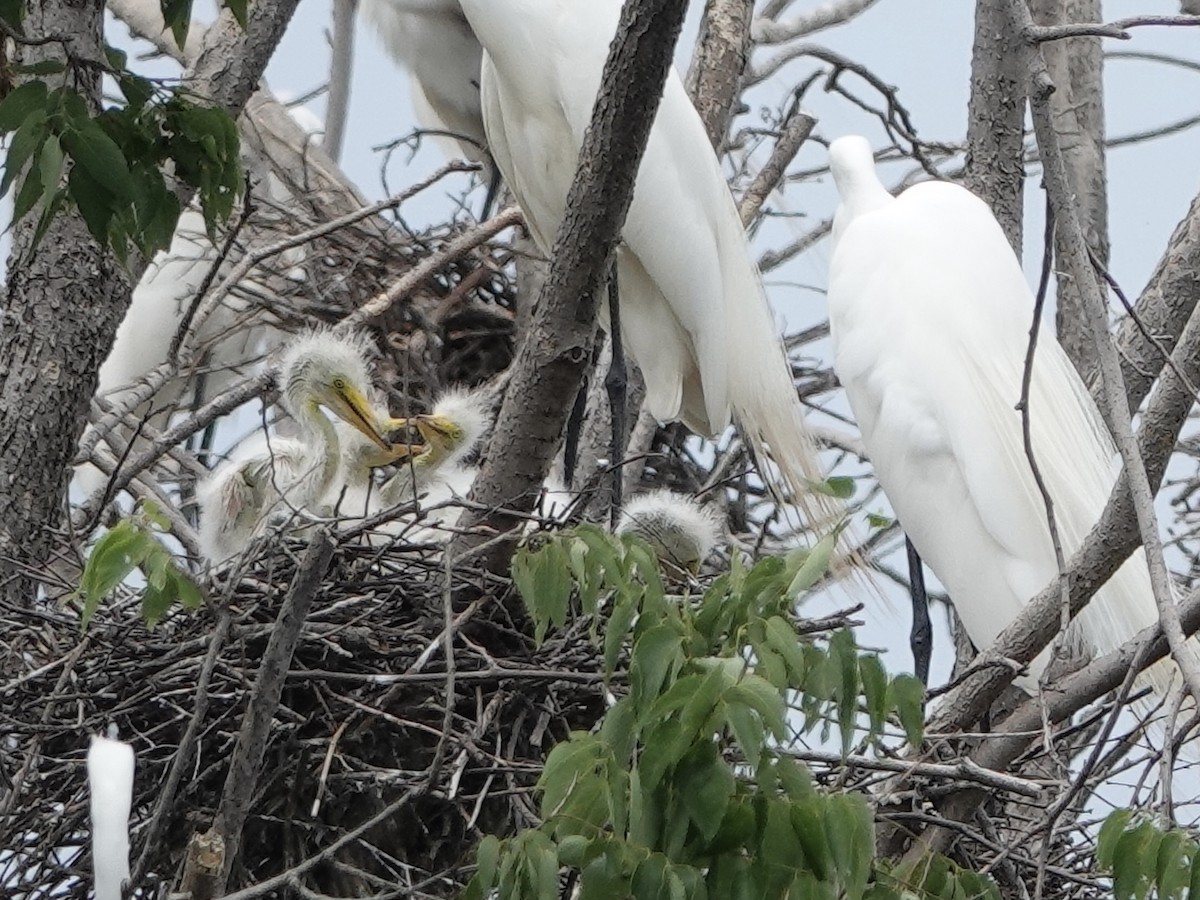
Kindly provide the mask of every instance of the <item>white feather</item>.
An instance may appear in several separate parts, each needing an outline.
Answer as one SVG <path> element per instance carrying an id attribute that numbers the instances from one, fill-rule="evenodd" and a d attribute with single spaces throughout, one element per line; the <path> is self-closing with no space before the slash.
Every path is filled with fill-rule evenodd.
<path id="1" fill-rule="evenodd" d="M 947 589 L 974 645 L 986 648 L 1058 571 L 1044 508 L 1024 447 L 1018 404 L 1034 299 L 1015 256 L 987 205 L 961 186 L 939 182 L 918 183 L 893 200 L 876 178 L 868 144 L 860 137 L 835 140 L 829 154 L 841 198 L 829 282 L 829 299 L 836 372 L 844 386 L 879 481 L 915 548 Z M 1102 514 L 1119 469 L 1119 459 L 1089 393 L 1056 340 L 1052 324 L 1042 324 L 1033 367 L 1029 407 L 1033 453 L 1050 492 L 1065 555 L 1069 558 Z M 1070 633 L 1075 647 L 1095 655 L 1112 651 L 1157 618 L 1145 556 L 1139 548 L 1075 620 Z M 1048 650 L 1039 655 L 1020 684 L 1031 691 L 1048 661 Z M 1173 663 L 1153 667 L 1149 679 L 1161 692 L 1173 674 Z"/>
<path id="2" fill-rule="evenodd" d="M 123 882 L 129 879 L 129 820 L 132 804 L 135 761 L 132 746 L 120 741 L 93 734 L 87 757 L 87 765 L 92 836 L 95 900 L 121 900 Z"/>
<path id="3" fill-rule="evenodd" d="M 646 150 L 618 254 L 623 340 L 646 376 L 648 409 L 661 420 L 681 420 L 701 435 L 716 435 L 736 420 L 761 463 L 768 446 L 784 483 L 801 502 L 827 516 L 835 505 L 825 497 L 804 496 L 809 479 L 821 478 L 815 445 L 805 426 L 788 365 L 735 207 L 708 136 L 676 73 L 671 72 Z M 550 252 L 620 12 L 618 0 L 463 0 L 462 7 L 485 51 L 481 85 L 485 128 L 496 164 L 522 207 L 534 238 L 544 252 Z"/>

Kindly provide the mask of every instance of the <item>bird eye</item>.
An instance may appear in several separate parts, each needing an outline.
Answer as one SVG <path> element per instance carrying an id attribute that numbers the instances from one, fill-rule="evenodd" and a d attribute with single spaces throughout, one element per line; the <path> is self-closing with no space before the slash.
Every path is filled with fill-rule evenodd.
<path id="1" fill-rule="evenodd" d="M 340 378 L 335 378 L 333 382 L 333 386 L 335 389 L 340 391 L 346 389 L 346 383 L 344 379 Z"/>

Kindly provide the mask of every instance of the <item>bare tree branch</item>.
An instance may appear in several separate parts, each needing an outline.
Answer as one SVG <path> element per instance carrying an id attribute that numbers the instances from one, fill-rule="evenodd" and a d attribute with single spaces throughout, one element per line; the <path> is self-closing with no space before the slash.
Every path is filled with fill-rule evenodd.
<path id="1" fill-rule="evenodd" d="M 1200 15 L 1184 15 L 1182 16 L 1142 16 L 1126 18 L 1107 24 L 1075 23 L 1044 26 L 1033 25 L 1026 33 L 1028 39 L 1036 43 L 1061 40 L 1067 38 L 1089 36 L 1106 37 L 1124 40 L 1132 39 L 1127 29 L 1138 27 L 1155 26 L 1179 27 L 1184 26 L 1200 26 Z"/>
<path id="2" fill-rule="evenodd" d="M 773 16 L 765 15 L 756 19 L 753 28 L 753 37 L 756 42 L 766 44 L 776 44 L 815 33 L 822 30 L 842 24 L 857 16 L 875 4 L 879 0 L 832 0 L 810 10 L 788 22 L 776 22 Z"/>
<path id="3" fill-rule="evenodd" d="M 357 0 L 333 0 L 333 8 L 330 73 L 328 82 L 325 125 L 322 147 L 333 162 L 340 162 L 349 107 L 354 51 L 354 35 L 357 6 Z"/>
<path id="4" fill-rule="evenodd" d="M 708 0 L 699 37 L 686 80 L 686 87 L 704 123 L 714 148 L 720 152 L 740 90 L 742 76 L 748 62 L 751 45 L 750 34 L 754 3 L 743 0 Z"/>
<path id="5" fill-rule="evenodd" d="M 1044 45 L 1041 50 L 1055 88 L 1049 102 L 1088 250 L 1106 266 L 1109 255 L 1104 111 L 1103 106 L 1103 54 L 1099 37 L 1078 37 Z M 1090 335 L 1078 287 L 1067 272 L 1059 270 L 1057 284 L 1057 338 L 1086 383 L 1098 370 L 1098 355 Z M 1099 0 L 1030 0 L 1033 18 L 1041 25 L 1057 25 L 1067 22 L 1099 21 L 1101 13 Z M 1064 251 L 1060 245 L 1057 250 L 1060 260 Z"/>
<path id="6" fill-rule="evenodd" d="M 276 711 L 289 667 L 311 605 L 326 576 L 334 547 L 329 531 L 319 526 L 313 534 L 274 625 L 248 701 L 237 743 L 229 767 L 220 805 L 214 820 L 213 830 L 224 838 L 225 853 L 223 874 L 217 886 L 217 895 L 222 894 L 237 856 L 243 826 L 251 803 L 254 798 L 270 727 Z"/>

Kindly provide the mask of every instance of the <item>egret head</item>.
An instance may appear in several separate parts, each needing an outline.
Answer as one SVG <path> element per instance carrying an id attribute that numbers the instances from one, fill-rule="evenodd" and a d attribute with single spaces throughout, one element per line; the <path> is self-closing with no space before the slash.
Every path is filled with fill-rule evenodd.
<path id="1" fill-rule="evenodd" d="M 287 345 L 279 365 L 279 383 L 287 410 L 300 421 L 319 412 L 315 409 L 322 406 L 354 428 L 385 452 L 391 447 L 383 433 L 382 416 L 372 397 L 374 391 L 370 361 L 374 352 L 371 343 L 363 333 L 342 334 L 329 329 L 315 329 L 298 336 Z"/>
<path id="2" fill-rule="evenodd" d="M 662 562 L 695 572 L 717 543 L 721 532 L 717 518 L 709 507 L 703 507 L 693 498 L 664 489 L 652 491 L 631 500 L 622 511 L 621 520 L 617 530 L 619 534 L 634 534 L 649 543 Z"/>
<path id="3" fill-rule="evenodd" d="M 456 464 L 469 455 L 478 445 L 490 426 L 492 398 L 490 392 L 483 390 L 470 391 L 454 387 L 439 396 L 431 413 L 414 417 L 409 420 L 395 420 L 402 428 L 411 423 L 427 446 L 422 461 L 428 464 Z"/>

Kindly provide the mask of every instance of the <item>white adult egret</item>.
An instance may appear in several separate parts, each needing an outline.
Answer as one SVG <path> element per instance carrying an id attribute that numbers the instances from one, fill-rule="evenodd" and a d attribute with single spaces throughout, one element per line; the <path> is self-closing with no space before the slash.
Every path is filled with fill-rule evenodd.
<path id="1" fill-rule="evenodd" d="M 440 143 L 452 142 L 447 148 L 448 155 L 460 155 L 486 166 L 485 179 L 490 178 L 491 161 L 487 153 L 479 90 L 482 48 L 467 22 L 458 0 L 362 0 L 362 12 L 374 26 L 387 52 L 397 64 L 407 69 L 411 76 L 411 94 L 417 119 L 429 130 L 445 133 L 435 136 Z"/>
<path id="2" fill-rule="evenodd" d="M 201 488 L 202 545 L 211 559 L 220 560 L 241 548 L 277 508 L 304 508 L 318 503 L 326 496 L 342 466 L 341 449 L 335 424 L 322 412 L 322 407 L 349 424 L 386 453 L 396 451 L 383 432 L 385 419 L 372 397 L 374 390 L 369 363 L 371 348 L 365 336 L 320 329 L 303 334 L 289 343 L 280 359 L 278 379 L 282 405 L 302 430 L 298 440 L 268 435 L 243 457 L 234 459 L 216 471 Z"/>
<path id="3" fill-rule="evenodd" d="M 830 147 L 831 167 L 842 201 L 835 219 L 828 294 L 835 364 L 880 483 L 912 543 L 946 588 L 973 644 L 986 648 L 1058 571 L 1045 508 L 1024 448 L 1019 402 L 1034 301 L 1016 257 L 987 205 L 961 186 L 943 182 L 920 183 L 893 199 L 877 178 L 869 144 L 862 137 L 844 137 Z M 1056 523 L 1066 556 L 1077 550 L 1105 507 L 1119 470 L 1119 458 L 1092 398 L 1054 336 L 1052 325 L 1042 326 L 1033 365 L 1029 404 L 1033 455 L 1053 500 Z M 1113 650 L 1158 618 L 1145 557 L 1139 548 L 1069 626 L 1070 649 L 1098 655 Z M 1046 649 L 1017 683 L 1031 692 L 1050 657 Z M 1150 669 L 1150 679 L 1162 691 L 1175 668 L 1170 662 Z"/>
<path id="4" fill-rule="evenodd" d="M 691 497 L 665 489 L 660 489 L 638 496 L 625 505 L 617 531 L 620 534 L 634 534 L 649 543 L 663 563 L 675 566 L 682 570 L 695 572 L 713 549 L 719 539 L 720 527 L 717 517 L 709 506 L 702 506 Z"/>
<path id="5" fill-rule="evenodd" d="M 825 517 L 835 508 L 829 498 L 809 493 L 810 481 L 822 478 L 814 442 L 805 425 L 790 372 L 735 206 L 704 127 L 676 73 L 671 73 L 651 132 L 617 256 L 622 340 L 646 376 L 648 409 L 660 420 L 681 420 L 697 433 L 712 437 L 735 420 L 761 463 L 769 451 L 795 501 Z M 620 0 L 461 0 L 464 12 L 485 52 L 481 75 L 484 120 L 489 147 L 506 182 L 522 208 L 528 225 L 542 252 L 550 252 L 599 87 L 604 63 L 619 20 Z"/>

